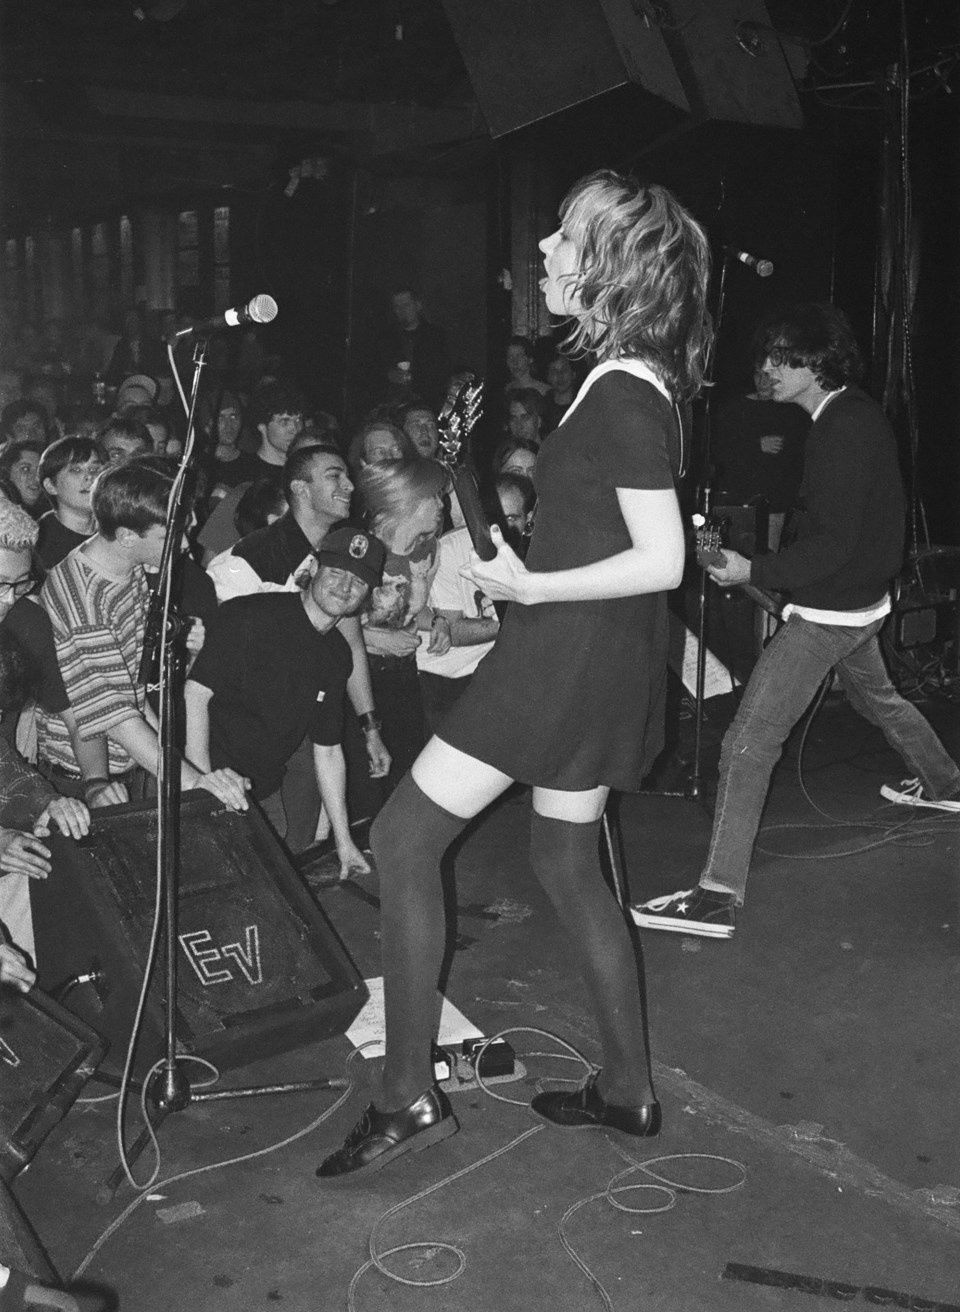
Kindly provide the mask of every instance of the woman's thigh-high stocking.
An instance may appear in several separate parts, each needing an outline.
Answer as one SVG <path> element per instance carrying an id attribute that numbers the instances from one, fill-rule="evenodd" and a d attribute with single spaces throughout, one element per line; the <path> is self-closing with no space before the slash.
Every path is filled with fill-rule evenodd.
<path id="1" fill-rule="evenodd" d="M 400 782 L 371 828 L 371 847 L 380 877 L 382 967 L 384 976 L 386 1047 L 381 1110 L 394 1111 L 409 1104 L 435 1083 L 430 1050 L 438 1020 L 438 979 L 445 948 L 445 913 L 440 871 L 441 857 L 468 822 L 436 805 L 419 787 L 408 772 Z"/>
<path id="2" fill-rule="evenodd" d="M 605 1100 L 628 1107 L 650 1102 L 654 1097 L 645 1039 L 640 960 L 623 913 L 604 880 L 599 859 L 599 821 L 580 824 L 533 814 L 531 828 L 531 865 L 560 918 L 598 1020 L 603 1052 L 603 1070 L 597 1086 Z"/>

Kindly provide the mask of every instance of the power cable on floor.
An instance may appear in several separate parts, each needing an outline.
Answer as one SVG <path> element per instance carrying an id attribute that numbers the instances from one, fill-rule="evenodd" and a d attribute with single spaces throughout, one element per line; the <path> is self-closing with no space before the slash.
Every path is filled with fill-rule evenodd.
<path id="1" fill-rule="evenodd" d="M 614 1312 L 614 1305 L 603 1284 L 574 1248 L 567 1235 L 567 1223 L 582 1207 L 602 1199 L 618 1210 L 638 1215 L 649 1215 L 671 1210 L 676 1204 L 680 1194 L 725 1194 L 741 1188 L 746 1179 L 746 1167 L 737 1160 L 711 1154 L 673 1154 L 637 1161 L 622 1150 L 606 1135 L 615 1152 L 630 1165 L 612 1177 L 603 1190 L 580 1199 L 568 1208 L 558 1224 L 557 1233 L 563 1249 L 590 1283 L 607 1312 Z M 445 1241 L 427 1240 L 411 1242 L 383 1250 L 378 1245 L 380 1229 L 397 1213 L 508 1153 L 548 1126 L 539 1124 L 523 1132 L 493 1152 L 388 1209 L 374 1222 L 369 1239 L 370 1258 L 354 1273 L 347 1290 L 347 1312 L 357 1312 L 355 1294 L 362 1277 L 373 1268 L 399 1284 L 416 1287 L 435 1287 L 449 1284 L 458 1279 L 466 1268 L 467 1258 L 460 1246 Z M 546 1038 L 566 1049 L 566 1053 L 526 1053 L 524 1057 L 539 1056 L 580 1062 L 589 1075 L 598 1070 L 575 1047 L 550 1032 L 532 1027 L 519 1026 L 502 1030 L 490 1037 L 476 1053 L 476 1079 L 481 1090 L 491 1098 L 517 1106 L 528 1107 L 528 1100 L 511 1098 L 498 1093 L 484 1083 L 480 1071 L 483 1052 L 491 1044 L 510 1035 L 531 1034 Z M 741 1174 L 733 1184 L 710 1188 L 677 1181 L 650 1169 L 653 1165 L 696 1160 L 722 1162 L 735 1168 Z M 384 1259 L 410 1250 L 424 1250 L 430 1256 L 442 1252 L 452 1254 L 457 1260 L 456 1270 L 446 1275 L 428 1279 L 415 1279 L 399 1275 L 384 1264 Z M 648 1207 L 632 1207 L 618 1200 L 620 1195 L 641 1189 L 655 1191 L 662 1196 L 661 1201 Z M 638 1171 L 649 1179 L 631 1184 L 623 1183 Z"/>
<path id="2" fill-rule="evenodd" d="M 601 1281 L 579 1255 L 566 1234 L 567 1222 L 583 1207 L 602 1198 L 618 1210 L 636 1214 L 654 1214 L 672 1209 L 681 1194 L 726 1194 L 743 1186 L 747 1168 L 737 1160 L 711 1154 L 672 1154 L 637 1162 L 608 1139 L 615 1151 L 630 1165 L 615 1175 L 600 1192 L 585 1197 L 568 1208 L 558 1225 L 558 1237 L 564 1250 L 589 1281 L 608 1312 L 613 1312 L 613 1305 Z M 369 1239 L 370 1258 L 354 1273 L 347 1291 L 348 1312 L 356 1312 L 354 1294 L 363 1276 L 373 1267 L 397 1283 L 417 1287 L 438 1287 L 455 1281 L 466 1269 L 467 1256 L 459 1246 L 442 1241 L 417 1241 L 382 1250 L 378 1243 L 380 1230 L 394 1215 L 510 1152 L 548 1126 L 538 1123 L 487 1155 L 388 1209 L 373 1225 Z M 272 1154 L 307 1136 L 332 1117 L 351 1096 L 357 1084 L 350 1076 L 350 1067 L 368 1043 L 350 1053 L 345 1063 L 349 1083 L 332 1105 L 303 1128 L 264 1148 L 178 1173 L 143 1188 L 101 1234 L 70 1277 L 74 1284 L 87 1270 L 102 1248 L 144 1201 L 179 1182 L 229 1166 L 241 1164 Z M 579 1062 L 589 1074 L 597 1070 L 575 1047 L 548 1031 L 529 1027 L 512 1027 L 490 1037 L 475 1053 L 477 1086 L 490 1098 L 517 1106 L 528 1107 L 528 1100 L 506 1097 L 485 1084 L 479 1068 L 486 1048 L 500 1039 L 519 1033 L 537 1035 L 560 1045 L 566 1052 L 533 1052 L 525 1055 Z M 710 1188 L 679 1182 L 650 1169 L 655 1166 L 680 1160 L 721 1162 L 735 1168 L 740 1176 L 733 1184 Z M 451 1253 L 458 1263 L 453 1273 L 430 1279 L 413 1279 L 399 1275 L 384 1264 L 386 1259 L 411 1250 Z M 657 1191 L 664 1198 L 655 1206 L 636 1208 L 619 1201 L 620 1195 L 640 1189 Z M 650 1179 L 632 1184 L 623 1183 L 637 1171 Z M 555 1078 L 562 1082 L 579 1083 L 574 1079 Z"/>
<path id="3" fill-rule="evenodd" d="M 154 1178 L 151 1184 L 142 1187 L 131 1202 L 100 1235 L 74 1272 L 70 1282 L 75 1283 L 86 1270 L 107 1241 L 145 1200 L 154 1196 L 155 1192 L 168 1187 L 183 1180 L 226 1167 L 254 1160 L 280 1150 L 308 1135 L 335 1114 L 351 1095 L 355 1087 L 355 1081 L 351 1080 L 331 1106 L 301 1129 L 282 1139 L 260 1149 L 178 1173 L 161 1180 Z M 348 1078 L 350 1062 L 360 1054 L 359 1047 L 347 1057 Z"/>

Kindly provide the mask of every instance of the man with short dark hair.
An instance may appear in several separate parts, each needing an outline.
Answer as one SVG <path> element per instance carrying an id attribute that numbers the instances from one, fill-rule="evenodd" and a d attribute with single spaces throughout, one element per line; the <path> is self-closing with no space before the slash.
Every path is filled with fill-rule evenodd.
<path id="1" fill-rule="evenodd" d="M 281 480 L 283 467 L 292 443 L 303 430 L 306 405 L 303 395 L 295 389 L 279 382 L 264 384 L 251 398 L 250 415 L 260 436 L 258 450 L 245 462 L 250 472 L 250 481 L 266 477 Z"/>
<path id="2" fill-rule="evenodd" d="M 140 455 L 148 455 L 153 453 L 153 442 L 149 430 L 139 420 L 126 416 L 113 416 L 100 432 L 98 440 L 109 463 L 117 465 Z"/>
<path id="3" fill-rule="evenodd" d="M 39 596 L 52 624 L 57 656 L 80 736 L 85 739 L 107 735 L 110 775 L 126 783 L 133 797 L 143 794 L 147 776 L 157 776 L 159 748 L 155 723 L 145 700 L 145 690 L 139 680 L 149 594 L 145 567 L 159 568 L 165 537 L 165 523 L 174 465 L 168 474 L 148 464 L 132 461 L 105 469 L 94 485 L 92 503 L 98 532 L 71 553 L 49 573 Z M 66 781 L 79 778 L 79 769 L 63 718 L 41 711 L 39 718 L 40 751 L 50 767 Z M 182 788 L 204 788 L 232 808 L 245 810 L 244 781 L 232 771 L 200 771 L 186 761 L 181 762 Z"/>
<path id="4" fill-rule="evenodd" d="M 337 627 L 346 616 L 356 614 L 372 588 L 380 583 L 385 553 L 381 544 L 361 528 L 347 525 L 331 530 L 311 558 L 309 573 L 296 592 L 280 591 L 237 597 L 221 606 L 186 684 L 187 756 L 202 768 L 231 765 L 251 780 L 253 792 L 281 837 L 288 836 L 290 821 L 281 791 L 284 775 L 307 730 L 319 793 L 329 817 L 340 862 L 340 878 L 370 869 L 351 837 L 347 815 L 345 766 L 342 745 L 344 695 L 353 662 L 350 648 Z"/>
<path id="5" fill-rule="evenodd" d="M 448 356 L 445 338 L 440 328 L 425 317 L 422 297 L 410 286 L 400 286 L 391 294 L 392 325 L 378 343 L 377 385 L 382 393 L 392 372 L 400 365 L 410 366 L 403 373 L 409 395 L 423 400 L 437 412 L 445 397 L 449 371 Z"/>
<path id="6" fill-rule="evenodd" d="M 436 456 L 440 441 L 440 433 L 436 414 L 426 402 L 415 400 L 397 408 L 393 413 L 396 422 L 413 442 L 418 454 L 424 458 L 432 459 Z"/>
<path id="7" fill-rule="evenodd" d="M 891 608 L 889 584 L 903 564 L 904 504 L 895 437 L 880 406 L 855 384 L 862 371 L 858 347 L 846 317 L 831 304 L 800 304 L 770 323 L 758 346 L 758 363 L 770 380 L 772 400 L 800 405 L 811 417 L 801 492 L 802 507 L 792 541 L 778 552 L 747 559 L 730 549 L 708 571 L 721 587 L 746 583 L 789 595 L 782 625 L 756 664 L 735 718 L 724 739 L 710 851 L 697 888 L 635 906 L 633 916 L 639 926 L 721 939 L 733 936 L 735 907 L 743 904 L 750 860 L 770 779 L 787 735 L 803 714 L 824 678 L 833 670 L 854 708 L 876 726 L 919 778 L 899 791 L 884 786 L 883 795 L 894 802 L 960 812 L 960 771 L 920 712 L 895 691 L 886 669 L 877 636 Z"/>
<path id="8" fill-rule="evenodd" d="M 290 509 L 276 522 L 254 532 L 214 558 L 207 566 L 221 603 L 233 597 L 253 592 L 293 588 L 296 575 L 319 545 L 333 524 L 349 517 L 353 486 L 344 460 L 337 448 L 317 443 L 300 446 L 289 455 L 282 470 L 283 490 Z"/>

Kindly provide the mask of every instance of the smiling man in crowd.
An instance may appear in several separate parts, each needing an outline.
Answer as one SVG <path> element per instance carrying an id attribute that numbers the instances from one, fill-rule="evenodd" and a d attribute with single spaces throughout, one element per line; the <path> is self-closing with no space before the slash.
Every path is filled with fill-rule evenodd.
<path id="1" fill-rule="evenodd" d="M 204 769 L 229 765 L 250 779 L 254 793 L 281 838 L 299 818 L 288 815 L 281 787 L 286 770 L 300 748 L 306 727 L 319 794 L 328 814 L 340 862 L 341 879 L 370 868 L 351 837 L 347 815 L 345 766 L 343 752 L 344 698 L 353 663 L 351 648 L 337 627 L 343 619 L 356 613 L 381 578 L 385 552 L 380 542 L 355 525 L 343 525 L 328 532 L 311 560 L 308 574 L 297 591 L 271 591 L 233 598 L 220 607 L 186 685 L 187 755 Z"/>

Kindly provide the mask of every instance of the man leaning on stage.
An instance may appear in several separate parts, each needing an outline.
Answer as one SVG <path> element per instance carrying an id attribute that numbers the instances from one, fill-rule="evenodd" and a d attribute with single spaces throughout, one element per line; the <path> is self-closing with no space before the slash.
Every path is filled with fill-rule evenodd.
<path id="1" fill-rule="evenodd" d="M 150 589 L 144 567 L 159 568 L 164 543 L 166 513 L 175 464 L 169 474 L 135 460 L 108 468 L 97 478 L 91 499 L 98 532 L 74 549 L 48 574 L 40 595 L 52 625 L 57 656 L 80 738 L 107 737 L 110 775 L 124 782 L 132 798 L 143 797 L 158 769 L 158 741 L 154 719 L 139 678 Z M 41 710 L 37 723 L 41 754 L 52 768 L 52 782 L 79 780 L 79 769 L 63 719 Z M 180 770 L 183 789 L 204 788 L 233 809 L 246 809 L 244 782 L 234 771 L 200 771 L 184 760 Z"/>
<path id="2" fill-rule="evenodd" d="M 771 380 L 773 400 L 799 404 L 811 417 L 794 540 L 777 554 L 758 555 L 751 561 L 727 549 L 723 566 L 710 567 L 711 576 L 723 587 L 745 583 L 789 594 L 783 624 L 756 664 L 735 718 L 723 741 L 712 839 L 698 887 L 633 907 L 634 920 L 643 927 L 718 938 L 733 936 L 735 908 L 743 905 L 750 860 L 770 779 L 784 742 L 826 676 L 833 670 L 853 707 L 881 731 L 917 777 L 897 790 L 885 785 L 881 794 L 892 802 L 960 812 L 960 771 L 920 712 L 897 693 L 886 670 L 877 635 L 892 607 L 888 587 L 903 565 L 904 501 L 894 435 L 880 406 L 855 384 L 861 373 L 860 353 L 845 315 L 830 304 L 800 304 L 771 324 L 759 343 L 758 362 Z"/>
<path id="3" fill-rule="evenodd" d="M 230 765 L 251 779 L 253 791 L 281 838 L 286 835 L 288 823 L 281 786 L 284 774 L 305 733 L 310 741 L 318 789 L 331 823 L 343 877 L 370 869 L 351 837 L 347 816 L 344 754 L 341 746 L 345 692 L 352 665 L 351 648 L 336 626 L 344 616 L 355 614 L 381 578 L 385 554 L 383 546 L 362 528 L 347 524 L 329 533 L 312 559 L 310 577 L 297 592 L 260 593 L 227 601 L 219 610 L 186 684 L 187 756 L 204 767 Z"/>

